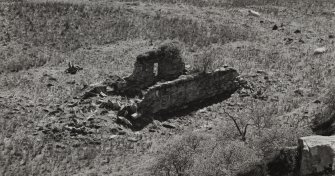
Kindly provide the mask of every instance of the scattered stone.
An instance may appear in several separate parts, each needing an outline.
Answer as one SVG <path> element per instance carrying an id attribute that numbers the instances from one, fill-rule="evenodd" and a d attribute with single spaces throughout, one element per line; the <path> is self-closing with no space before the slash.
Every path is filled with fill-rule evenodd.
<path id="1" fill-rule="evenodd" d="M 131 115 L 132 119 L 137 119 L 141 116 L 140 115 L 139 113 L 135 113 Z"/>
<path id="2" fill-rule="evenodd" d="M 250 96 L 251 92 L 247 89 L 243 88 L 238 91 L 240 92 L 238 92 L 240 97 L 245 97 Z"/>
<path id="3" fill-rule="evenodd" d="M 126 135 L 128 133 L 126 131 L 122 130 L 117 133 L 120 135 Z"/>
<path id="4" fill-rule="evenodd" d="M 133 142 L 137 142 L 141 139 L 140 138 L 130 137 L 129 136 L 128 141 Z"/>
<path id="5" fill-rule="evenodd" d="M 278 26 L 276 25 L 275 24 L 272 28 L 272 30 L 278 30 Z"/>
<path id="6" fill-rule="evenodd" d="M 138 108 L 136 103 L 133 101 L 132 100 L 130 106 L 129 104 L 129 109 L 132 114 L 137 112 L 137 108 Z"/>
<path id="7" fill-rule="evenodd" d="M 68 65 L 68 67 L 65 71 L 65 73 L 74 74 L 76 74 L 78 71 L 84 69 L 78 66 L 74 66 L 73 63 L 69 62 Z"/>
<path id="8" fill-rule="evenodd" d="M 207 108 L 203 108 L 198 111 L 200 113 L 205 113 L 207 110 Z"/>
<path id="9" fill-rule="evenodd" d="M 252 10 L 248 10 L 249 15 L 257 17 L 260 17 L 260 13 L 256 11 Z"/>
<path id="10" fill-rule="evenodd" d="M 78 105 L 78 102 L 74 102 L 67 105 L 69 107 L 74 107 Z"/>
<path id="11" fill-rule="evenodd" d="M 100 96 L 103 97 L 107 97 L 107 95 L 105 93 L 101 92 L 100 91 Z"/>
<path id="12" fill-rule="evenodd" d="M 107 91 L 107 86 L 102 83 L 95 83 L 97 84 L 93 84 L 89 85 L 89 90 L 85 92 L 82 96 L 82 99 L 85 99 L 93 97 L 100 95 L 102 94 L 100 93 L 104 93 L 104 95 Z"/>
<path id="13" fill-rule="evenodd" d="M 294 33 L 296 34 L 301 33 L 301 30 L 295 30 Z"/>
<path id="14" fill-rule="evenodd" d="M 312 103 L 320 104 L 321 102 L 321 101 L 317 99 L 318 100 L 316 100 Z"/>
<path id="15" fill-rule="evenodd" d="M 75 143 L 71 146 L 75 148 L 80 147 L 80 143 L 78 142 L 76 143 Z"/>
<path id="16" fill-rule="evenodd" d="M 293 39 L 291 38 L 284 38 L 285 44 L 288 45 L 292 43 L 293 41 Z"/>
<path id="17" fill-rule="evenodd" d="M 156 130 L 152 128 L 148 128 L 150 129 L 147 131 L 152 132 L 156 132 Z"/>
<path id="18" fill-rule="evenodd" d="M 57 148 L 61 149 L 65 149 L 67 147 L 65 145 L 60 143 L 56 143 L 55 146 Z"/>
<path id="19" fill-rule="evenodd" d="M 157 120 L 153 120 L 152 125 L 152 127 L 157 128 L 159 128 L 161 126 L 161 122 Z"/>
<path id="20" fill-rule="evenodd" d="M 126 126 L 131 127 L 132 125 L 132 123 L 127 119 L 121 116 L 119 116 L 118 115 L 117 120 L 116 122 Z"/>
<path id="21" fill-rule="evenodd" d="M 35 128 L 37 131 L 42 131 L 43 129 L 43 127 L 39 126 Z"/>
<path id="22" fill-rule="evenodd" d="M 106 110 L 102 110 L 100 113 L 100 115 L 103 115 L 108 114 L 108 111 Z"/>
<path id="23" fill-rule="evenodd" d="M 327 50 L 327 48 L 325 47 L 321 47 L 314 50 L 314 55 L 317 55 L 325 53 Z"/>
<path id="24" fill-rule="evenodd" d="M 49 75 L 49 78 L 47 78 L 51 81 L 57 81 L 57 79 Z"/>
<path id="25" fill-rule="evenodd" d="M 53 84 L 49 83 L 45 86 L 50 87 L 55 86 Z"/>
<path id="26" fill-rule="evenodd" d="M 300 88 L 295 90 L 294 89 L 294 93 L 300 96 L 304 96 L 304 94 L 305 90 Z"/>
<path id="27" fill-rule="evenodd" d="M 110 163 L 110 158 L 108 157 L 104 157 L 101 162 L 102 165 L 106 165 L 106 164 Z M 93 175 L 94 175 L 94 174 L 93 173 Z"/>
<path id="28" fill-rule="evenodd" d="M 76 82 L 75 80 L 70 80 L 72 81 L 67 81 L 66 84 L 74 85 Z"/>
<path id="29" fill-rule="evenodd" d="M 121 107 L 120 103 L 116 101 L 117 102 L 113 102 L 109 100 L 105 101 L 107 102 L 99 102 L 101 103 L 99 107 L 100 108 L 105 108 L 105 109 L 117 111 L 121 109 Z"/>
<path id="30" fill-rule="evenodd" d="M 261 74 L 269 75 L 268 74 L 266 71 L 262 70 L 257 70 L 256 73 Z"/>
<path id="31" fill-rule="evenodd" d="M 63 112 L 63 110 L 59 108 L 56 109 L 56 110 L 49 112 L 49 114 L 47 115 L 51 116 L 55 115 L 59 113 Z"/>
<path id="32" fill-rule="evenodd" d="M 119 129 L 117 128 L 111 128 L 110 131 L 112 134 L 117 134 L 119 131 Z"/>
<path id="33" fill-rule="evenodd" d="M 97 145 L 101 145 L 101 141 L 96 140 L 92 140 L 88 142 L 90 143 L 89 144 Z"/>
<path id="34" fill-rule="evenodd" d="M 112 87 L 108 86 L 106 88 L 107 93 L 109 94 L 115 91 L 116 90 Z"/>
<path id="35" fill-rule="evenodd" d="M 211 124 L 204 124 L 206 125 L 202 125 L 201 128 L 205 128 L 207 130 L 212 130 L 213 129 L 213 125 Z"/>
<path id="36" fill-rule="evenodd" d="M 334 173 L 335 167 L 335 136 L 306 136 L 308 137 L 303 137 L 299 139 L 299 147 L 301 151 L 300 166 L 300 174 L 301 176 L 305 176 L 315 174 L 327 174 Z"/>
<path id="37" fill-rule="evenodd" d="M 110 139 L 114 139 L 118 137 L 118 135 L 112 135 L 108 138 Z"/>
<path id="38" fill-rule="evenodd" d="M 168 123 L 166 123 L 166 122 L 162 124 L 163 127 L 171 129 L 175 129 L 177 127 L 175 125 Z"/>

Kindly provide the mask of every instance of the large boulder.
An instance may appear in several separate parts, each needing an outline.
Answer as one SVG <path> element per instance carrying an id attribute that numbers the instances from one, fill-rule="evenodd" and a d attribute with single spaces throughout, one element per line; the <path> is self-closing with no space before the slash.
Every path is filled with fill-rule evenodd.
<path id="1" fill-rule="evenodd" d="M 335 136 L 320 136 L 314 135 L 316 136 L 311 136 L 303 137 L 299 139 L 300 156 L 300 175 L 305 176 L 321 174 L 327 174 L 334 173 L 335 167 Z"/>
<path id="2" fill-rule="evenodd" d="M 249 167 L 244 169 L 244 170 L 237 174 L 237 176 L 296 176 L 297 174 L 298 156 L 298 152 L 297 147 L 287 147 L 278 151 L 274 151 L 271 155 L 265 157 L 264 160 Z"/>

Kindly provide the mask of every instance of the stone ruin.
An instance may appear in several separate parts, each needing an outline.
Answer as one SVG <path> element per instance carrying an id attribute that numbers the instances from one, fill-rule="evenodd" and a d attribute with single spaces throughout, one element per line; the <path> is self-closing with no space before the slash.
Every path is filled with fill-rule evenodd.
<path id="1" fill-rule="evenodd" d="M 169 81 L 177 78 L 181 75 L 185 73 L 185 65 L 180 55 L 180 51 L 177 47 L 175 43 L 168 43 L 163 45 L 158 49 L 149 51 L 141 55 L 137 56 L 132 75 L 128 77 L 124 78 L 127 83 L 127 90 L 131 89 L 134 90 L 138 89 L 142 90 L 147 88 L 153 85 L 159 81 Z"/>
<path id="2" fill-rule="evenodd" d="M 95 95 L 101 92 L 108 95 L 110 94 L 126 96 L 134 103 L 127 105 L 118 112 L 120 116 L 130 115 L 135 118 L 145 115 L 158 113 L 175 111 L 186 107 L 191 104 L 205 102 L 213 97 L 217 98 L 223 96 L 230 95 L 238 89 L 239 85 L 237 80 L 238 74 L 236 70 L 228 67 L 218 69 L 212 72 L 204 73 L 187 74 L 183 60 L 180 53 L 178 42 L 169 42 L 161 45 L 158 49 L 153 49 L 143 54 L 137 56 L 133 72 L 130 76 L 123 78 L 117 76 L 113 76 L 102 84 L 94 86 L 92 90 L 87 92 L 86 96 Z"/>

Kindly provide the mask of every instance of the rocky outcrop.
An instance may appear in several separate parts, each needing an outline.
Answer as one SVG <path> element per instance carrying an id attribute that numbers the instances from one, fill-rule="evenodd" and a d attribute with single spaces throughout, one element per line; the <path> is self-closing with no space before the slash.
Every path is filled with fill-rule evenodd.
<path id="1" fill-rule="evenodd" d="M 327 174 L 334 173 L 335 167 L 335 136 L 310 136 L 306 137 L 299 138 L 300 158 L 300 175 L 303 176 L 313 175 L 320 174 Z"/>

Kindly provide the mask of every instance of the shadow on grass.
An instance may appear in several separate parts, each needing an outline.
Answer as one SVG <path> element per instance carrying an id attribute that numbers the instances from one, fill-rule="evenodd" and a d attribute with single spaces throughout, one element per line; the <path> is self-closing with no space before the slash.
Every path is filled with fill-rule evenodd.
<path id="1" fill-rule="evenodd" d="M 191 103 L 186 104 L 182 107 L 172 107 L 166 110 L 163 110 L 157 113 L 153 114 L 148 114 L 144 115 L 140 118 L 133 121 L 132 120 L 133 126 L 134 127 L 131 127 L 132 130 L 137 131 L 141 130 L 144 128 L 154 120 L 157 120 L 161 122 L 168 121 L 166 120 L 179 118 L 185 116 L 191 113 L 203 108 L 223 101 L 229 98 L 230 98 L 233 93 L 232 91 L 232 93 L 228 93 L 222 94 L 216 96 L 201 100 L 191 102 Z"/>

